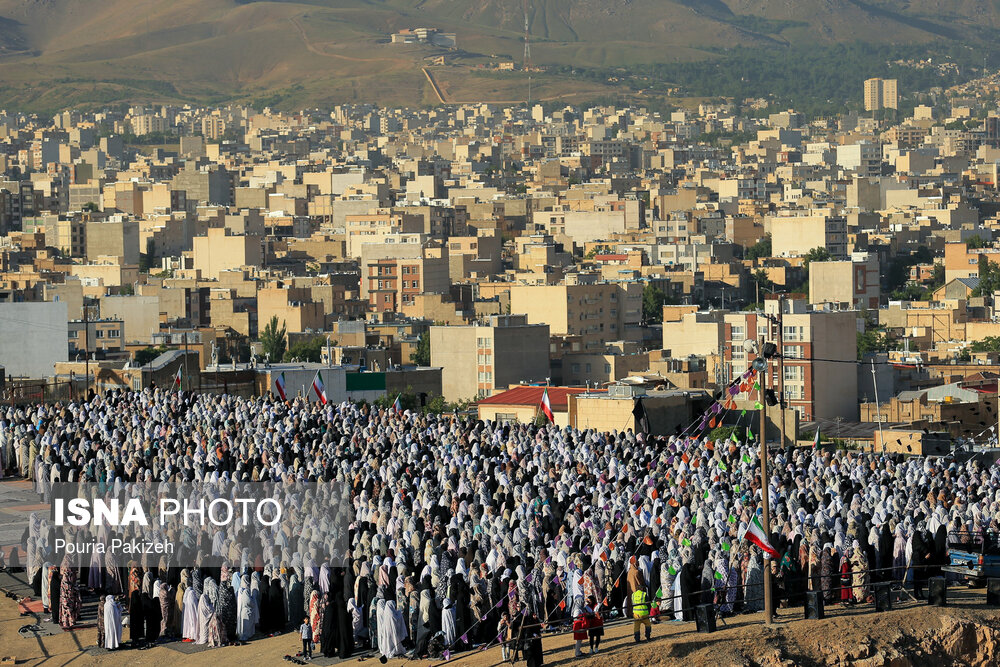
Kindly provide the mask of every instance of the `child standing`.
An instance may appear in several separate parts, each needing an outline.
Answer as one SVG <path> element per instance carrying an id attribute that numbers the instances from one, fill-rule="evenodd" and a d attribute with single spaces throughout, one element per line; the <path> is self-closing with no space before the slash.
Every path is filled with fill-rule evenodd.
<path id="1" fill-rule="evenodd" d="M 579 658 L 583 656 L 582 650 L 583 642 L 587 639 L 588 635 L 587 620 L 582 612 L 574 619 L 572 627 L 573 631 L 573 638 L 575 641 L 575 657 Z"/>
<path id="2" fill-rule="evenodd" d="M 303 659 L 312 659 L 312 627 L 309 621 L 307 619 L 299 628 L 302 641 L 302 655 Z"/>
<path id="3" fill-rule="evenodd" d="M 595 598 L 591 597 L 587 609 L 587 625 L 589 640 L 591 654 L 597 654 L 600 643 L 604 633 L 603 628 L 604 623 L 597 607 Z"/>
<path id="4" fill-rule="evenodd" d="M 510 633 L 510 620 L 508 611 L 504 610 L 498 623 L 498 637 L 501 641 L 502 659 L 505 662 L 509 661 L 511 649 L 509 645 Z"/>

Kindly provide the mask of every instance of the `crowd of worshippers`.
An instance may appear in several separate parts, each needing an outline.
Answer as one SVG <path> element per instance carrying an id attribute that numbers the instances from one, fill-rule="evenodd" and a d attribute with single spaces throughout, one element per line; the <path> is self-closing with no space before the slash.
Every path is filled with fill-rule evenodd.
<path id="1" fill-rule="evenodd" d="M 78 617 L 81 586 L 105 593 L 105 643 L 120 631 L 108 625 L 127 612 L 131 641 L 148 644 L 165 635 L 216 646 L 311 625 L 311 637 L 324 655 L 345 657 L 371 646 L 384 657 L 452 654 L 475 647 L 504 645 L 541 664 L 536 628 L 562 627 L 596 609 L 604 619 L 634 618 L 634 592 L 643 590 L 653 618 L 693 619 L 696 605 L 711 602 L 722 616 L 763 608 L 763 567 L 771 568 L 774 594 L 782 606 L 800 605 L 807 590 L 822 591 L 827 602 L 867 602 L 877 580 L 907 581 L 921 594 L 925 581 L 946 562 L 948 533 L 997 531 L 1000 512 L 1000 469 L 977 462 L 801 448 L 774 450 L 769 454 L 772 560 L 741 536 L 758 509 L 761 493 L 758 448 L 749 442 L 709 440 L 696 434 L 664 437 L 427 415 L 346 403 L 326 406 L 300 398 L 287 402 L 148 390 L 137 392 L 115 391 L 82 403 L 9 408 L 0 413 L 0 452 L 7 470 L 18 467 L 42 495 L 56 481 L 174 480 L 218 473 L 239 480 L 336 480 L 350 484 L 353 517 L 347 569 L 311 561 L 309 546 L 291 538 L 269 557 L 245 562 L 206 542 L 202 567 L 186 570 L 167 561 L 148 571 L 111 561 L 75 567 L 48 565 L 52 547 L 40 533 L 26 536 L 26 550 L 36 555 L 32 580 L 59 622 L 70 627 Z"/>

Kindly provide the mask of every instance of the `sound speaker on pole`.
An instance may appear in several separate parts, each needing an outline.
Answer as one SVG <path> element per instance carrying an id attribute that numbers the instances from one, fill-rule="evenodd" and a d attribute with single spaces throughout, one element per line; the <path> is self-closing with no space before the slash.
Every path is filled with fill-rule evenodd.
<path id="1" fill-rule="evenodd" d="M 881 582 L 874 585 L 874 590 L 875 608 L 877 612 L 891 611 L 892 607 L 892 597 L 890 584 L 886 582 Z"/>
<path id="2" fill-rule="evenodd" d="M 808 619 L 815 619 L 819 620 L 825 618 L 823 595 L 821 591 L 810 591 L 806 593 L 805 608 L 805 617 Z"/>
<path id="3" fill-rule="evenodd" d="M 946 605 L 947 589 L 946 581 L 944 577 L 937 576 L 928 578 L 928 603 L 929 605 L 942 607 Z"/>
<path id="4" fill-rule="evenodd" d="M 703 633 L 710 633 L 716 631 L 716 619 L 714 605 L 710 604 L 701 604 L 696 607 L 696 623 L 697 631 Z"/>
<path id="5" fill-rule="evenodd" d="M 986 588 L 986 602 L 987 606 L 1000 606 L 1000 578 L 988 578 Z"/>

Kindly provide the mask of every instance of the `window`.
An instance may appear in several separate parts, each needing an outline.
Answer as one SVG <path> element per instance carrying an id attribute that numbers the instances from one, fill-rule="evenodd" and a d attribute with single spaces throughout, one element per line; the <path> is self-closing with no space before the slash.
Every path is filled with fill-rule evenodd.
<path id="1" fill-rule="evenodd" d="M 799 332 L 802 327 L 792 326 L 783 326 L 783 339 L 786 341 L 799 341 Z"/>
<path id="2" fill-rule="evenodd" d="M 799 366 L 785 366 L 784 371 L 784 381 L 800 381 L 804 378 L 803 367 Z"/>
<path id="3" fill-rule="evenodd" d="M 572 372 L 576 374 L 580 372 L 580 364 L 578 363 L 573 363 L 572 366 Z"/>
<path id="4" fill-rule="evenodd" d="M 741 325 L 732 325 L 731 329 L 732 333 L 732 341 L 741 341 L 745 339 L 745 327 Z"/>
<path id="5" fill-rule="evenodd" d="M 592 372 L 592 364 L 590 363 L 586 363 L 586 372 L 588 373 Z"/>
<path id="6" fill-rule="evenodd" d="M 390 303 L 391 301 L 391 296 L 390 294 L 386 294 L 384 297 L 384 302 L 386 303 Z"/>
<path id="7" fill-rule="evenodd" d="M 804 348 L 800 345 L 785 345 L 783 348 L 783 357 L 790 359 L 799 359 L 804 358 Z"/>
<path id="8" fill-rule="evenodd" d="M 108 336 L 112 338 L 120 338 L 121 333 L 118 329 L 108 330 Z"/>
<path id="9" fill-rule="evenodd" d="M 611 370 L 611 365 L 606 363 L 604 368 L 604 372 L 607 374 L 610 374 L 612 369 Z"/>

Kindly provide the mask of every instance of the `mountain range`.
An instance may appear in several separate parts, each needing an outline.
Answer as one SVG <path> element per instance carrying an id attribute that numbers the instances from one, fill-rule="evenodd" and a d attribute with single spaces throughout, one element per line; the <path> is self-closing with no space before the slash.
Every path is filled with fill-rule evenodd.
<path id="1" fill-rule="evenodd" d="M 519 101 L 527 95 L 523 74 L 492 72 L 498 61 L 522 62 L 526 5 L 532 63 L 552 70 L 533 76 L 533 98 L 572 101 L 618 94 L 615 82 L 567 75 L 564 68 L 619 68 L 723 59 L 736 48 L 781 52 L 856 43 L 907 46 L 956 42 L 990 50 L 1000 27 L 1000 0 L 527 0 L 394 0 L 0 0 L 0 108 L 49 111 L 72 106 L 100 106 L 118 102 L 203 103 L 249 102 L 287 108 L 362 101 L 383 104 L 432 104 L 439 101 L 429 79 L 435 79 L 446 102 Z M 445 49 L 426 44 L 393 44 L 389 38 L 393 32 L 420 26 L 456 34 L 457 48 Z"/>

